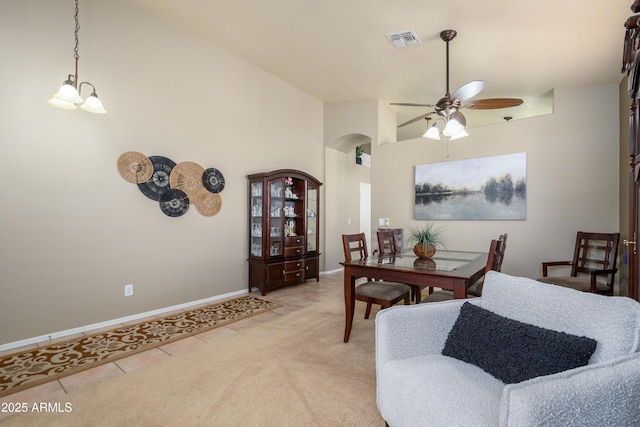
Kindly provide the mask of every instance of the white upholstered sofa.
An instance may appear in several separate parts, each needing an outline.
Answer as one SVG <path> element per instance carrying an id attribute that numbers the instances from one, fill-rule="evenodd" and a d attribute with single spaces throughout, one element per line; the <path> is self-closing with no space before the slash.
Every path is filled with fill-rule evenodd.
<path id="1" fill-rule="evenodd" d="M 393 307 L 378 312 L 376 319 L 376 350 L 377 404 L 382 416 L 390 427 L 444 426 L 448 427 L 479 426 L 640 426 L 640 304 L 626 297 L 612 297 L 590 294 L 491 271 L 486 274 L 482 298 Z M 456 323 L 465 301 L 474 305 L 465 308 L 481 307 L 503 317 L 550 330 L 593 339 L 595 350 L 585 366 L 507 384 L 474 364 L 441 354 L 451 343 L 450 332 Z M 498 370 L 510 363 L 523 363 L 512 358 L 496 363 Z M 490 354 L 496 350 L 492 340 L 488 344 Z"/>

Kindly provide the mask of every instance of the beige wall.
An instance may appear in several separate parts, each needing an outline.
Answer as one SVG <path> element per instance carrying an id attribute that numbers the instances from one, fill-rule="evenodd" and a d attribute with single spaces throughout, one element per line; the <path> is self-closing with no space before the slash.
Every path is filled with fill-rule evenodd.
<path id="1" fill-rule="evenodd" d="M 619 227 L 619 194 L 618 189 L 619 139 L 618 86 L 608 86 L 555 89 L 555 114 L 469 129 L 470 137 L 449 143 L 449 158 L 446 157 L 446 143 L 421 139 L 376 146 L 372 148 L 372 218 L 389 217 L 393 227 L 406 227 L 418 222 L 413 220 L 414 170 L 415 165 L 520 152 L 527 152 L 527 219 L 523 221 L 437 221 L 438 225 L 444 225 L 449 248 L 469 250 L 486 250 L 491 239 L 505 232 L 509 234 L 508 246 L 503 267 L 503 272 L 535 278 L 541 276 L 541 261 L 571 259 L 577 230 L 617 231 Z"/>
<path id="2" fill-rule="evenodd" d="M 288 167 L 304 170 L 323 181 L 323 103 L 158 16 L 149 13 L 126 0 L 80 2 L 80 77 L 93 83 L 109 114 L 102 116 L 79 111 L 70 112 L 51 107 L 46 102 L 73 68 L 73 2 L 60 0 L 0 1 L 0 74 L 3 96 L 0 106 L 0 198 L 2 205 L 0 212 L 0 344 L 7 343 L 247 289 L 247 174 Z M 134 186 L 120 178 L 115 164 L 121 153 L 131 150 L 168 157 L 177 162 L 190 161 L 222 170 L 226 179 L 221 212 L 213 217 L 203 217 L 193 207 L 181 218 L 169 218 Z M 123 285 L 134 283 L 134 297 L 123 297 Z"/>

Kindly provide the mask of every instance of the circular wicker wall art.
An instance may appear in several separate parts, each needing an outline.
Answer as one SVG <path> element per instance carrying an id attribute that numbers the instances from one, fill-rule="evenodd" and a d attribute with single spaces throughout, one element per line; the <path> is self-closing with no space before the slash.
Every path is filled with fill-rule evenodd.
<path id="1" fill-rule="evenodd" d="M 222 200 L 220 195 L 216 193 L 212 193 L 205 188 L 201 188 L 196 195 L 193 202 L 197 211 L 204 216 L 212 216 L 216 215 L 219 211 L 222 204 Z"/>
<path id="2" fill-rule="evenodd" d="M 150 179 L 142 183 L 138 184 L 140 191 L 146 196 L 152 200 L 159 201 L 163 194 L 167 192 L 171 189 L 169 180 L 171 172 L 176 164 L 172 160 L 162 156 L 150 156 L 149 158 L 153 166 L 154 171 Z"/>
<path id="3" fill-rule="evenodd" d="M 141 153 L 133 151 L 122 153 L 118 160 L 118 170 L 121 176 L 128 182 L 136 184 L 144 182 L 150 179 L 154 171 L 153 165 L 148 157 Z"/>
<path id="4" fill-rule="evenodd" d="M 189 199 L 186 193 L 178 189 L 170 189 L 162 195 L 159 201 L 160 208 L 167 216 L 174 217 L 178 217 L 184 215 L 189 208 Z"/>
<path id="5" fill-rule="evenodd" d="M 202 180 L 202 176 L 204 172 L 204 168 L 196 163 L 192 162 L 181 162 L 176 165 L 171 172 L 170 179 L 170 184 L 171 188 L 179 189 L 185 192 L 190 197 L 194 197 L 199 190 L 203 188 Z"/>
<path id="6" fill-rule="evenodd" d="M 118 159 L 118 170 L 122 178 L 131 183 L 136 184 L 142 193 L 148 198 L 158 202 L 162 212 L 171 217 L 178 217 L 184 215 L 188 210 L 190 204 L 194 204 L 198 212 L 204 216 L 214 216 L 221 210 L 222 200 L 219 193 L 224 189 L 225 183 L 224 176 L 217 168 L 204 168 L 197 163 L 188 161 L 177 163 L 164 156 L 147 156 L 134 150 L 122 154 Z"/>
<path id="7" fill-rule="evenodd" d="M 202 178 L 202 183 L 206 189 L 213 193 L 220 193 L 224 189 L 225 183 L 224 177 L 218 169 L 214 168 L 209 168 L 203 171 Z"/>

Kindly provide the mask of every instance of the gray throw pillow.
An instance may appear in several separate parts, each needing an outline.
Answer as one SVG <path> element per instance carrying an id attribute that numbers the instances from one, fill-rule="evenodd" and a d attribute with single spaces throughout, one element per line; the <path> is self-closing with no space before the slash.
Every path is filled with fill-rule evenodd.
<path id="1" fill-rule="evenodd" d="M 516 383 L 540 376 L 547 375 L 587 365 L 596 348 L 597 342 L 593 339 L 551 330 L 528 324 L 504 317 L 478 306 L 465 302 L 455 323 L 448 336 L 442 354 L 473 364 L 506 383 Z"/>

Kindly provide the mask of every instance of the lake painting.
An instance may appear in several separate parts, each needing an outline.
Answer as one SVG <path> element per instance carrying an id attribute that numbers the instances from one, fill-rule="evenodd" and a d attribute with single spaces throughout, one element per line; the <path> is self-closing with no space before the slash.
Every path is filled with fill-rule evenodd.
<path id="1" fill-rule="evenodd" d="M 421 165 L 415 166 L 415 220 L 526 220 L 526 153 L 515 153 L 505 155 Z"/>

